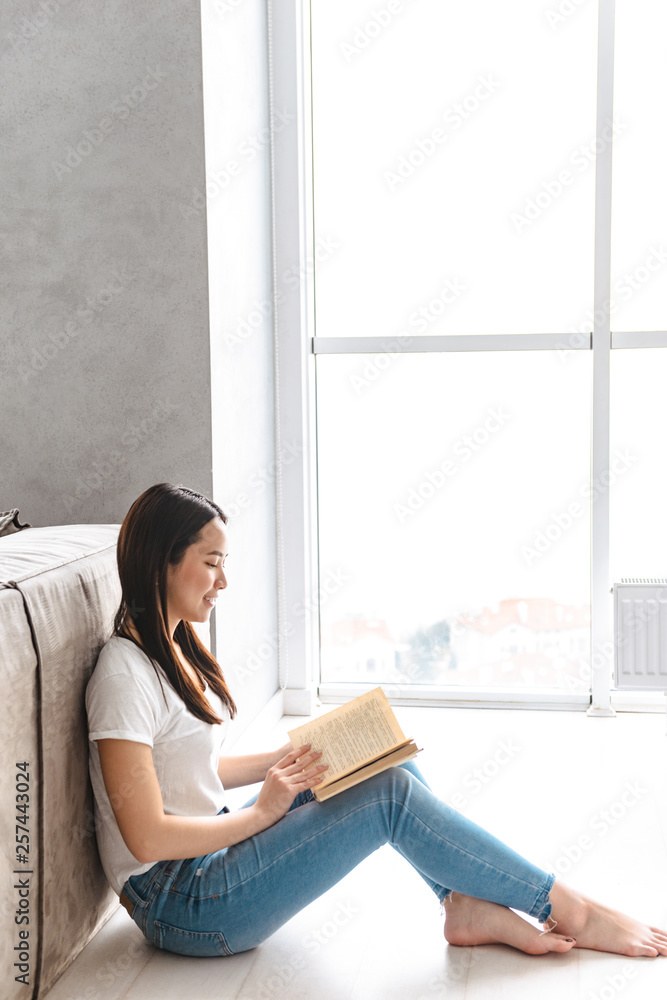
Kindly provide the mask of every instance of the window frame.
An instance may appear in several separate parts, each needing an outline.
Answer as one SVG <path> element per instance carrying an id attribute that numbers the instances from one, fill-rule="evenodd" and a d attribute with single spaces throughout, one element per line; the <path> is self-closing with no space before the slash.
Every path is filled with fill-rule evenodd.
<path id="1" fill-rule="evenodd" d="M 296 129 L 271 130 L 270 167 L 271 179 L 276 407 L 276 509 L 278 549 L 279 670 L 287 714 L 309 714 L 313 707 L 315 689 L 327 702 L 343 701 L 374 685 L 359 683 L 319 683 L 318 543 L 317 506 L 316 361 L 318 354 L 387 352 L 388 337 L 317 337 L 315 327 L 315 251 L 313 189 L 310 0 L 267 0 L 270 120 L 285 110 L 295 118 Z M 593 370 L 591 480 L 602 481 L 610 466 L 610 358 L 612 349 L 667 348 L 667 332 L 612 332 L 606 303 L 611 298 L 611 256 L 612 138 L 597 155 L 595 169 L 594 322 L 590 335 L 552 334 L 417 336 L 389 346 L 392 353 L 463 351 L 593 350 Z M 613 645 L 613 613 L 609 571 L 609 492 L 590 504 L 591 534 L 591 686 L 590 695 L 561 692 L 420 686 L 406 695 L 406 686 L 382 685 L 391 699 L 409 705 L 577 709 L 595 717 L 611 717 L 617 710 L 664 710 L 663 693 L 612 691 Z M 613 118 L 614 0 L 599 0 L 596 134 Z M 285 441 L 298 444 L 299 456 L 281 462 L 282 446 Z"/>

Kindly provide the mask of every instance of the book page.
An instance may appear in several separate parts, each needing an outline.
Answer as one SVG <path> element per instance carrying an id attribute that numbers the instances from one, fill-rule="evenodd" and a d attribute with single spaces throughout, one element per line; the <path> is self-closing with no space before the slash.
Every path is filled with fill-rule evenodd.
<path id="1" fill-rule="evenodd" d="M 416 757 L 422 750 L 411 740 L 402 746 L 348 774 L 337 779 L 325 787 L 318 785 L 313 788 L 313 792 L 317 801 L 323 801 L 342 791 L 359 783 L 374 775 L 394 766 Z"/>
<path id="2" fill-rule="evenodd" d="M 379 687 L 328 713 L 289 732 L 289 736 L 295 748 L 305 744 L 312 744 L 312 749 L 322 750 L 323 754 L 318 763 L 329 763 L 329 768 L 324 777 L 321 787 L 345 773 L 387 752 L 399 744 L 405 742 L 405 737 L 382 690 Z"/>

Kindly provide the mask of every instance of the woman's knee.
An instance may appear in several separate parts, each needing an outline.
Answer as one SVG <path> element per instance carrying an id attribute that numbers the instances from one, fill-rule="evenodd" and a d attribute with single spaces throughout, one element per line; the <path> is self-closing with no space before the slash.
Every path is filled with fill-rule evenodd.
<path id="1" fill-rule="evenodd" d="M 419 769 L 414 760 L 410 760 L 398 766 L 403 770 L 408 771 L 416 778 L 418 779 L 421 784 L 430 789 L 430 786 Z"/>
<path id="2" fill-rule="evenodd" d="M 401 765 L 390 767 L 362 783 L 369 785 L 369 791 L 376 788 L 379 794 L 385 796 L 389 794 L 394 798 L 403 800 L 415 783 L 419 783 L 419 778 L 406 767 Z"/>

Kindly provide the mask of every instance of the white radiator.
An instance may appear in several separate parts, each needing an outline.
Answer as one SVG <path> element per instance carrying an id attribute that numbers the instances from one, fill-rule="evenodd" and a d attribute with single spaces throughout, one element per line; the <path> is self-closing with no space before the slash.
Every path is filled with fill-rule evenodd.
<path id="1" fill-rule="evenodd" d="M 667 579 L 624 579 L 619 583 L 614 584 L 614 620 L 615 684 L 618 689 L 667 690 Z"/>

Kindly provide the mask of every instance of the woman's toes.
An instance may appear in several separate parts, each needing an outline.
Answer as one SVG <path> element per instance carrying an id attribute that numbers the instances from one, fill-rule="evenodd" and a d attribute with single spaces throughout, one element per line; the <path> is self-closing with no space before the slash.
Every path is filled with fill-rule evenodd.
<path id="1" fill-rule="evenodd" d="M 630 949 L 630 953 L 631 957 L 658 957 L 659 953 L 657 949 L 648 945 L 639 945 Z"/>
<path id="2" fill-rule="evenodd" d="M 562 935 L 546 934 L 544 936 L 545 942 L 548 941 L 550 950 L 560 952 L 566 952 L 572 949 L 576 943 L 573 938 L 567 938 Z"/>

